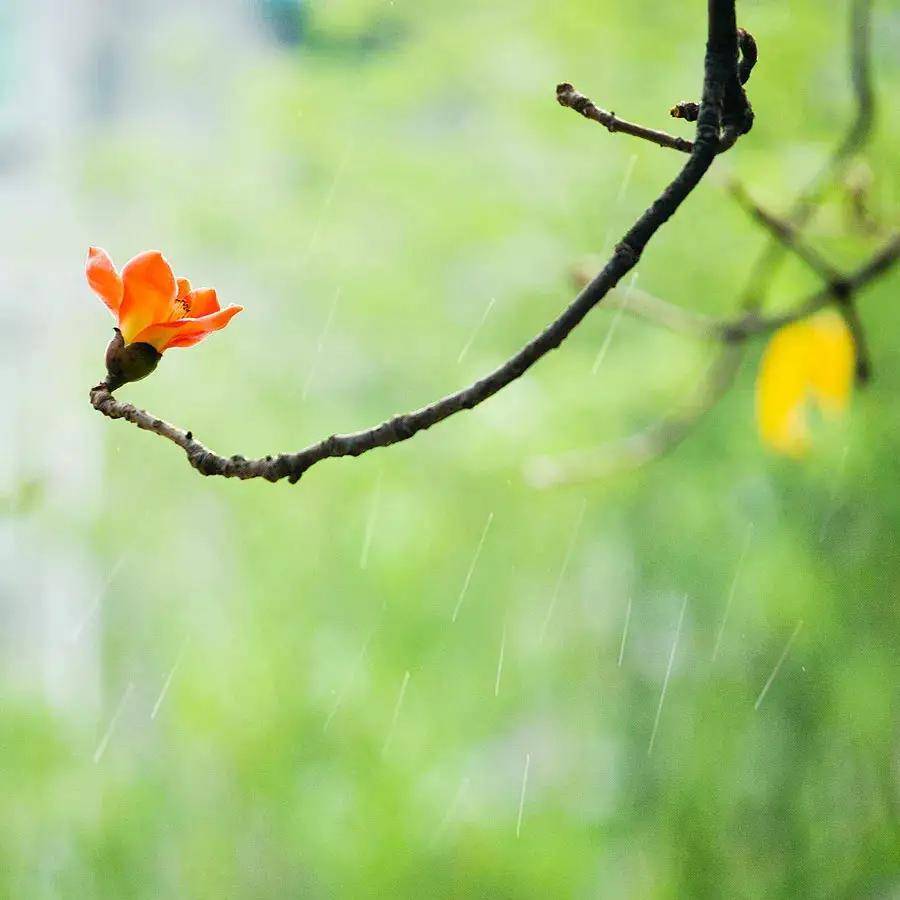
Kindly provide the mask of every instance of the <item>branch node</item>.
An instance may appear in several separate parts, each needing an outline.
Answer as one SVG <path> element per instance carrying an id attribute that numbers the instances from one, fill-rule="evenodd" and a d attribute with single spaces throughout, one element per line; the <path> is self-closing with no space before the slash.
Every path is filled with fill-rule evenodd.
<path id="1" fill-rule="evenodd" d="M 640 252 L 626 242 L 622 241 L 615 245 L 615 254 L 621 257 L 625 260 L 626 264 L 629 269 L 634 267 L 640 259 Z"/>
<path id="2" fill-rule="evenodd" d="M 756 42 L 751 33 L 742 28 L 737 29 L 738 44 L 741 56 L 738 71 L 738 77 L 741 84 L 745 84 L 749 79 L 750 75 L 758 60 L 758 50 Z"/>
<path id="3" fill-rule="evenodd" d="M 670 116 L 679 119 L 683 119 L 688 122 L 696 122 L 699 114 L 699 104 L 694 101 L 682 101 L 675 104 L 670 110 Z"/>
<path id="4" fill-rule="evenodd" d="M 830 291 L 838 303 L 845 304 L 849 302 L 853 293 L 853 285 L 850 279 L 844 276 L 833 279 L 829 285 Z"/>

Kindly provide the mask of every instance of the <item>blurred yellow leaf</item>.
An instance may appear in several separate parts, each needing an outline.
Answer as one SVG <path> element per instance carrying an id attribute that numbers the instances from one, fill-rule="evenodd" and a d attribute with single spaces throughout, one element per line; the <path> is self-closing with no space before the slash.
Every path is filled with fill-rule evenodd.
<path id="1" fill-rule="evenodd" d="M 829 418 L 837 418 L 846 410 L 851 392 L 855 360 L 855 349 L 853 339 L 843 318 L 834 311 L 825 311 L 809 318 L 783 327 L 773 335 L 763 355 L 756 383 L 756 411 L 759 430 L 763 441 L 774 451 L 797 457 L 803 456 L 810 448 L 809 411 L 814 404 Z"/>

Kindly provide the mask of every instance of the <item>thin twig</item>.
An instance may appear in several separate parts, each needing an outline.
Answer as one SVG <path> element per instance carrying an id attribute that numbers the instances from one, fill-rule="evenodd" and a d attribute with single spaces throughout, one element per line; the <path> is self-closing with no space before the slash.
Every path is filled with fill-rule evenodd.
<path id="1" fill-rule="evenodd" d="M 872 364 L 868 341 L 863 323 L 849 288 L 843 275 L 813 247 L 805 242 L 794 225 L 778 217 L 758 204 L 737 181 L 731 181 L 730 188 L 732 195 L 743 209 L 800 259 L 828 285 L 829 293 L 836 303 L 852 336 L 856 357 L 855 372 L 857 384 L 864 385 L 872 378 Z"/>
<path id="2" fill-rule="evenodd" d="M 190 464 L 202 474 L 245 479 L 261 477 L 273 482 L 286 478 L 293 484 L 314 464 L 328 458 L 354 456 L 405 440 L 459 412 L 477 406 L 514 381 L 551 350 L 555 349 L 636 263 L 653 235 L 675 212 L 703 178 L 718 153 L 724 133 L 753 118 L 745 96 L 734 89 L 739 86 L 735 0 L 708 0 L 708 37 L 704 68 L 703 96 L 692 151 L 678 175 L 627 232 L 604 267 L 556 319 L 512 357 L 484 378 L 419 410 L 395 416 L 370 429 L 354 433 L 331 436 L 295 453 L 249 460 L 239 455 L 227 458 L 212 452 L 188 433 L 132 405 L 118 402 L 103 382 L 90 391 L 92 406 L 110 418 L 122 418 L 168 439 L 185 450 Z"/>
<path id="3" fill-rule="evenodd" d="M 723 347 L 691 398 L 674 412 L 661 418 L 646 429 L 589 451 L 578 451 L 554 460 L 542 458 L 526 465 L 526 473 L 535 484 L 547 486 L 605 476 L 612 472 L 644 465 L 672 451 L 718 403 L 731 387 L 743 361 L 745 342 L 738 340 Z M 796 229 L 801 229 L 814 214 L 827 188 L 840 178 L 856 153 L 863 148 L 871 135 L 875 112 L 875 99 L 871 71 L 871 0 L 853 0 L 849 17 L 850 49 L 850 75 L 854 93 L 854 116 L 843 137 L 820 170 L 797 197 L 787 218 Z M 752 267 L 740 300 L 747 328 L 764 302 L 779 267 L 788 253 L 784 244 L 772 235 Z M 897 258 L 896 244 L 892 242 L 857 273 L 861 286 L 892 266 Z M 772 328 L 809 314 L 834 299 L 833 292 L 816 295 L 814 308 L 808 303 L 787 316 L 756 320 Z"/>
<path id="4" fill-rule="evenodd" d="M 557 86 L 557 99 L 560 105 L 573 109 L 583 116 L 604 126 L 611 133 L 619 132 L 643 139 L 662 147 L 676 150 L 690 154 L 694 144 L 689 140 L 662 131 L 651 129 L 618 117 L 614 112 L 609 112 L 597 106 L 587 97 L 577 91 L 572 84 L 562 83 Z"/>
<path id="5" fill-rule="evenodd" d="M 838 304 L 838 308 L 844 319 L 853 341 L 855 352 L 855 376 L 857 384 L 861 386 L 866 385 L 872 378 L 873 365 L 867 335 L 858 309 L 852 293 L 842 293 L 835 293 Z"/>
<path id="6" fill-rule="evenodd" d="M 744 96 L 741 91 L 742 86 L 746 84 L 758 60 L 758 49 L 754 38 L 749 32 L 742 28 L 738 28 L 737 33 L 740 58 L 737 74 L 738 78 L 738 86 L 732 86 L 733 95 L 740 92 Z M 696 121 L 699 114 L 699 104 L 694 101 L 681 101 L 673 106 L 670 110 L 670 115 L 674 118 L 679 118 L 691 122 Z M 752 125 L 752 113 L 745 121 L 740 129 L 735 129 L 737 134 L 746 133 Z"/>
<path id="7" fill-rule="evenodd" d="M 834 303 L 835 299 L 831 288 L 826 286 L 785 313 L 764 317 L 755 312 L 748 312 L 736 318 L 711 320 L 711 331 L 704 336 L 724 343 L 690 398 L 672 414 L 664 416 L 641 431 L 587 450 L 573 451 L 553 458 L 539 457 L 530 461 L 525 468 L 526 479 L 535 487 L 546 488 L 604 478 L 645 465 L 676 448 L 729 391 L 742 361 L 744 348 L 749 339 L 766 335 L 783 326 L 804 318 Z M 858 292 L 885 272 L 900 258 L 900 235 L 897 235 L 867 262 L 845 279 L 852 293 Z"/>
<path id="8" fill-rule="evenodd" d="M 707 339 L 715 337 L 717 320 L 713 317 L 693 311 L 657 297 L 630 284 L 627 288 L 616 287 L 604 302 L 606 309 L 621 310 L 633 317 L 662 327 L 674 333 L 696 338 Z M 594 267 L 585 262 L 572 269 L 572 281 L 579 289 L 589 282 Z"/>
<path id="9" fill-rule="evenodd" d="M 691 311 L 672 303 L 665 301 L 637 288 L 629 288 L 626 297 L 624 292 L 617 291 L 606 304 L 612 309 L 619 309 L 635 317 L 660 325 L 673 332 L 695 337 L 710 338 L 715 336 L 717 322 L 713 317 Z"/>
<path id="10" fill-rule="evenodd" d="M 841 280 L 841 276 L 837 269 L 814 248 L 803 239 L 795 225 L 764 208 L 750 196 L 746 189 L 736 180 L 729 182 L 729 192 L 745 212 L 766 229 L 781 245 L 799 258 L 817 275 L 829 285 Z"/>
<path id="11" fill-rule="evenodd" d="M 739 341 L 751 336 L 768 334 L 783 326 L 807 317 L 829 305 L 841 302 L 835 291 L 838 284 L 837 293 L 852 297 L 862 289 L 889 269 L 900 259 L 900 232 L 894 236 L 864 264 L 847 276 L 840 276 L 840 280 L 835 284 L 830 284 L 784 313 L 764 316 L 751 312 L 732 320 L 723 320 L 716 324 L 726 340 Z"/>
<path id="12" fill-rule="evenodd" d="M 871 14 L 872 0 L 852 0 L 849 19 L 850 79 L 854 94 L 854 115 L 843 137 L 818 171 L 796 198 L 786 218 L 796 229 L 802 229 L 812 217 L 829 187 L 838 181 L 856 153 L 863 148 L 871 135 L 875 114 L 875 93 L 872 85 L 871 62 Z M 746 309 L 760 308 L 788 250 L 778 238 L 772 236 L 752 267 L 743 295 L 742 306 Z"/>
<path id="13" fill-rule="evenodd" d="M 636 318 L 644 320 L 673 332 L 701 339 L 736 344 L 748 338 L 769 334 L 781 327 L 806 317 L 830 305 L 841 305 L 840 295 L 846 292 L 854 294 L 891 268 L 900 258 L 900 233 L 893 236 L 865 263 L 848 275 L 838 274 L 835 284 L 830 284 L 795 304 L 785 312 L 765 316 L 753 311 L 736 316 L 715 317 L 695 312 L 635 288 L 628 288 L 628 300 L 618 287 L 604 304 L 609 309 L 620 309 Z M 584 276 L 577 270 L 574 274 L 576 281 Z"/>

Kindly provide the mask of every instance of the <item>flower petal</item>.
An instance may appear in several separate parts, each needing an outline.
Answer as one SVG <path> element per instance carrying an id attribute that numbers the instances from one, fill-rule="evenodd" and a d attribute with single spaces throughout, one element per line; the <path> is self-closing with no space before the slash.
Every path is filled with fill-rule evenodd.
<path id="1" fill-rule="evenodd" d="M 763 440 L 774 450 L 792 456 L 802 456 L 808 451 L 810 443 L 808 417 L 808 407 L 812 401 L 826 414 L 834 418 L 847 408 L 851 392 L 855 359 L 853 339 L 843 318 L 833 311 L 828 311 L 779 329 L 770 341 L 762 359 L 756 385 L 756 402 L 758 426 Z"/>
<path id="2" fill-rule="evenodd" d="M 798 322 L 779 329 L 769 342 L 762 358 L 756 384 L 756 410 L 758 427 L 763 440 L 772 450 L 793 456 L 803 456 L 809 447 L 808 426 L 805 407 L 808 386 L 809 352 L 812 341 L 809 325 L 805 322 Z"/>
<path id="3" fill-rule="evenodd" d="M 188 298 L 189 304 L 189 314 L 191 318 L 197 318 L 211 314 L 219 310 L 220 306 L 215 289 L 203 289 L 191 292 Z"/>
<path id="4" fill-rule="evenodd" d="M 191 346 L 199 342 L 211 332 L 224 328 L 235 314 L 241 311 L 244 307 L 233 305 L 198 318 L 186 318 L 150 325 L 135 336 L 135 342 L 144 342 L 153 345 L 160 354 L 168 349 Z"/>
<path id="5" fill-rule="evenodd" d="M 110 257 L 105 250 L 95 247 L 89 247 L 85 269 L 88 282 L 90 286 L 114 314 L 119 310 L 123 296 L 123 282 Z"/>
<path id="6" fill-rule="evenodd" d="M 171 267 L 158 251 L 147 251 L 135 257 L 125 265 L 122 271 L 124 293 L 119 312 L 120 327 L 126 342 L 132 342 L 137 334 L 150 325 L 168 321 L 172 314 L 177 294 L 177 286 Z"/>
<path id="7" fill-rule="evenodd" d="M 856 352 L 852 335 L 843 317 L 832 310 L 821 313 L 810 320 L 810 326 L 814 329 L 816 346 L 814 365 L 810 374 L 810 387 L 825 413 L 835 416 L 845 411 L 849 403 L 853 382 Z"/>

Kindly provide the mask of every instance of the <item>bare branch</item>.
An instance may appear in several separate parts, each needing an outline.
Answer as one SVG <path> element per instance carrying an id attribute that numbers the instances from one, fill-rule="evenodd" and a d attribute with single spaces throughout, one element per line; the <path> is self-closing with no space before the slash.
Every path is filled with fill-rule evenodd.
<path id="1" fill-rule="evenodd" d="M 836 274 L 835 280 L 783 313 L 763 316 L 753 310 L 734 317 L 715 317 L 697 313 L 633 287 L 615 290 L 604 305 L 611 309 L 620 309 L 626 313 L 676 333 L 707 340 L 735 344 L 750 338 L 769 334 L 781 327 L 806 317 L 830 305 L 841 305 L 847 296 L 853 296 L 863 287 L 887 271 L 900 257 L 900 235 L 895 235 L 865 263 L 849 275 Z M 577 269 L 572 275 L 584 284 L 584 274 Z"/>
<path id="2" fill-rule="evenodd" d="M 802 319 L 840 300 L 835 297 L 833 286 L 827 286 L 783 314 L 764 317 L 752 310 L 735 319 L 707 319 L 703 326 L 709 330 L 700 336 L 716 339 L 726 344 L 716 356 L 688 401 L 671 414 L 664 416 L 641 431 L 587 450 L 575 451 L 555 457 L 537 457 L 525 466 L 525 477 L 535 487 L 546 488 L 598 479 L 645 465 L 676 448 L 729 391 L 743 359 L 744 348 L 748 340 L 769 334 L 783 326 Z M 884 247 L 843 281 L 847 298 L 852 297 L 891 268 L 900 258 L 900 235 L 895 235 Z M 653 304 L 646 305 L 644 313 L 653 308 L 651 315 L 636 314 L 664 325 L 674 310 L 683 311 L 680 307 L 653 298 Z M 857 347 L 858 370 L 868 365 L 868 351 Z M 659 310 L 664 310 L 662 317 L 656 317 Z"/>
<path id="3" fill-rule="evenodd" d="M 802 229 L 814 214 L 827 190 L 842 177 L 853 157 L 867 142 L 871 134 L 875 113 L 875 99 L 871 71 L 871 14 L 872 0 L 852 0 L 849 19 L 850 77 L 854 93 L 854 116 L 845 134 L 822 166 L 795 200 L 786 218 L 796 229 Z M 778 239 L 773 237 L 760 254 L 751 270 L 742 299 L 743 308 L 752 309 L 761 307 L 786 255 L 786 249 Z"/>
<path id="4" fill-rule="evenodd" d="M 716 322 L 714 318 L 687 310 L 677 305 L 660 299 L 649 293 L 630 286 L 626 291 L 618 288 L 605 305 L 612 309 L 619 309 L 633 316 L 661 326 L 670 331 L 693 337 L 712 339 L 717 337 Z"/>
<path id="5" fill-rule="evenodd" d="M 787 218 L 798 230 L 813 216 L 827 188 L 841 178 L 856 153 L 864 147 L 871 135 L 876 106 L 871 71 L 871 16 L 872 0 L 852 0 L 849 19 L 850 75 L 854 93 L 854 116 L 844 136 L 818 172 L 796 199 Z M 705 381 L 698 390 L 696 399 L 689 402 L 683 409 L 664 417 L 651 428 L 654 435 L 653 452 L 645 455 L 643 463 L 662 456 L 678 445 L 687 431 L 719 402 L 739 369 L 743 359 L 744 345 L 743 341 L 722 348 Z M 740 305 L 748 316 L 763 307 L 770 287 L 786 254 L 786 249 L 778 239 L 772 237 L 757 259 L 747 279 Z M 873 261 L 873 270 L 884 271 L 894 263 L 896 257 L 888 255 Z"/>
<path id="6" fill-rule="evenodd" d="M 723 128 L 717 150 L 720 154 L 731 148 L 740 136 L 748 132 L 752 126 L 753 114 L 742 86 L 749 78 L 758 58 L 757 44 L 751 34 L 740 27 L 736 32 L 740 59 L 734 78 L 729 78 L 725 85 Z M 557 98 L 559 103 L 604 126 L 612 133 L 619 132 L 643 139 L 662 147 L 690 153 L 693 147 L 692 142 L 666 132 L 648 128 L 621 118 L 599 107 L 568 83 L 557 85 Z M 694 122 L 699 118 L 701 105 L 691 100 L 675 104 L 669 112 L 672 117 Z"/>
<path id="7" fill-rule="evenodd" d="M 737 74 L 739 79 L 737 89 L 732 85 L 733 96 L 739 94 L 746 104 L 746 96 L 741 88 L 749 79 L 750 75 L 758 60 L 758 48 L 755 40 L 749 32 L 742 28 L 738 28 L 737 33 L 740 58 Z M 674 118 L 679 118 L 691 122 L 695 122 L 699 114 L 699 104 L 694 101 L 681 101 L 673 106 L 670 110 L 670 115 Z M 746 116 L 740 128 L 733 129 L 735 133 L 732 140 L 728 145 L 730 147 L 737 135 L 748 132 L 752 124 L 752 115 L 747 104 L 746 112 L 750 114 Z M 720 151 L 728 148 L 723 146 Z"/>
<path id="8" fill-rule="evenodd" d="M 612 133 L 619 132 L 643 139 L 662 147 L 673 149 L 689 154 L 693 148 L 692 142 L 665 132 L 652 129 L 617 117 L 614 112 L 609 112 L 597 106 L 587 97 L 577 91 L 572 84 L 562 83 L 557 86 L 557 99 L 560 105 L 573 109 L 583 116 L 604 126 Z"/>
<path id="9" fill-rule="evenodd" d="M 834 298 L 851 333 L 856 351 L 856 382 L 864 386 L 872 377 L 872 365 L 868 341 L 862 321 L 845 278 L 816 250 L 802 239 L 797 228 L 790 223 L 780 219 L 757 204 L 737 182 L 732 181 L 730 187 L 731 193 L 743 208 L 789 250 L 806 263 L 829 287 L 828 293 Z"/>
<path id="10" fill-rule="evenodd" d="M 627 288 L 616 287 L 604 302 L 604 307 L 613 310 L 619 310 L 631 316 L 664 328 L 675 333 L 702 339 L 718 339 L 720 335 L 719 320 L 713 317 L 698 313 L 657 297 L 630 284 Z M 581 265 L 572 270 L 572 280 L 579 289 L 587 284 L 591 276 L 585 265 Z"/>
<path id="11" fill-rule="evenodd" d="M 729 390 L 740 364 L 741 354 L 738 346 L 732 345 L 716 356 L 688 402 L 672 414 L 660 419 L 641 431 L 587 450 L 575 451 L 555 457 L 537 457 L 526 464 L 524 472 L 526 480 L 534 487 L 545 488 L 574 484 L 604 478 L 643 466 L 678 446 Z"/>
<path id="12" fill-rule="evenodd" d="M 872 379 L 872 363 L 868 340 L 858 308 L 851 295 L 839 297 L 839 307 L 852 337 L 856 353 L 855 360 L 855 376 L 857 384 L 864 385 Z"/>
<path id="13" fill-rule="evenodd" d="M 704 331 L 704 336 L 727 342 L 728 346 L 714 361 L 692 400 L 675 415 L 661 420 L 644 431 L 594 451 L 579 452 L 554 460 L 540 460 L 532 470 L 532 480 L 542 486 L 591 477 L 642 464 L 677 445 L 729 388 L 741 360 L 740 345 L 747 339 L 767 334 L 782 326 L 806 317 L 834 302 L 833 292 L 826 287 L 787 313 L 763 318 L 752 312 L 736 320 L 704 318 L 694 320 Z M 112 419 L 122 418 L 171 441 L 185 450 L 192 465 L 201 471 L 211 455 L 226 469 L 216 473 L 230 477 L 278 479 L 277 472 L 295 464 L 291 454 L 248 461 L 238 455 L 227 459 L 217 456 L 187 432 L 127 403 L 119 403 L 101 383 L 91 391 L 91 403 L 97 410 Z M 849 292 L 855 293 L 887 271 L 900 257 L 900 235 L 897 235 L 866 263 L 845 279 Z M 657 313 L 664 309 L 663 316 L 681 316 L 684 310 L 646 294 L 636 301 L 633 292 L 623 308 L 657 321 Z M 360 455 L 329 452 L 327 441 L 302 451 L 315 461 L 337 455 Z M 366 438 L 370 431 L 355 435 L 339 436 L 330 440 L 352 441 Z M 623 305 L 623 299 L 615 298 L 616 305 Z"/>
<path id="14" fill-rule="evenodd" d="M 858 160 L 848 170 L 844 176 L 842 186 L 845 192 L 846 217 L 849 224 L 863 233 L 873 236 L 882 235 L 885 229 L 873 201 L 873 174 L 869 165 L 862 160 Z"/>
<path id="15" fill-rule="evenodd" d="M 734 320 L 722 320 L 716 325 L 723 339 L 729 342 L 741 342 L 751 337 L 770 334 L 779 328 L 807 317 L 831 304 L 841 305 L 846 299 L 854 297 L 858 292 L 893 266 L 900 257 L 900 233 L 890 240 L 864 264 L 851 274 L 820 290 L 785 313 L 764 317 L 752 311 Z"/>
<path id="16" fill-rule="evenodd" d="M 416 411 L 397 415 L 366 431 L 331 436 L 296 453 L 248 460 L 241 456 L 221 457 L 194 439 L 192 435 L 128 404 L 118 403 L 104 383 L 91 390 L 91 405 L 109 418 L 122 418 L 169 440 L 185 450 L 190 464 L 202 474 L 246 479 L 261 477 L 273 482 L 286 478 L 294 484 L 308 468 L 323 459 L 357 455 L 405 440 L 459 412 L 477 406 L 514 381 L 551 350 L 555 349 L 636 263 L 655 232 L 673 216 L 686 197 L 695 189 L 716 157 L 724 133 L 753 117 L 745 96 L 734 91 L 739 84 L 735 0 L 708 0 L 708 37 L 704 70 L 703 95 L 692 152 L 677 176 L 628 231 L 605 266 L 554 322 L 497 369 L 473 384 Z"/>
<path id="17" fill-rule="evenodd" d="M 805 263 L 810 269 L 827 283 L 832 284 L 841 280 L 841 275 L 819 252 L 805 241 L 799 233 L 798 228 L 788 221 L 780 218 L 757 203 L 739 182 L 732 180 L 729 184 L 729 191 L 738 204 L 758 223 L 768 230 L 773 237 Z"/>

